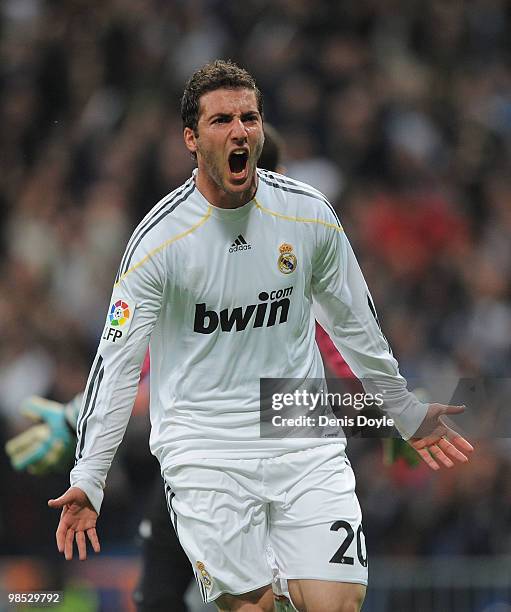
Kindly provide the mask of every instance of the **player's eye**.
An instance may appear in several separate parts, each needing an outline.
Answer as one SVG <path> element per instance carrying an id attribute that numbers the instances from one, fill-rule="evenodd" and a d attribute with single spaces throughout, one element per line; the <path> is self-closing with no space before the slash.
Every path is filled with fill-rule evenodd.
<path id="1" fill-rule="evenodd" d="M 213 121 L 213 123 L 227 123 L 230 121 L 230 117 L 226 116 L 222 116 L 215 118 Z"/>

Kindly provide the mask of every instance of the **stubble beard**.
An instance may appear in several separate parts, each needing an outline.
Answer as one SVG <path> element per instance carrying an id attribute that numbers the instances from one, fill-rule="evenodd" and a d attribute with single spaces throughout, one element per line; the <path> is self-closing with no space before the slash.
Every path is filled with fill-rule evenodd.
<path id="1" fill-rule="evenodd" d="M 258 144 L 256 156 L 254 162 L 252 157 L 246 162 L 252 166 L 251 171 L 252 179 L 249 184 L 248 188 L 241 192 L 231 190 L 224 180 L 223 175 L 223 170 L 217 162 L 214 154 L 208 151 L 199 151 L 202 157 L 206 172 L 211 179 L 216 185 L 220 189 L 233 201 L 241 205 L 249 201 L 255 194 L 255 184 L 254 177 L 256 173 L 256 165 L 263 148 L 264 140 Z"/>

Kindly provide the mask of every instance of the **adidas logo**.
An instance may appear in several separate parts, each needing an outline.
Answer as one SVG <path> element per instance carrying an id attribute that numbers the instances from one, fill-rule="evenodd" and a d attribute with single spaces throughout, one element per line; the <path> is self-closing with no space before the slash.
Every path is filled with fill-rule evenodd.
<path id="1" fill-rule="evenodd" d="M 251 245 L 247 243 L 243 236 L 240 234 L 234 241 L 229 249 L 229 253 L 232 253 L 238 251 L 249 250 L 251 249 Z"/>

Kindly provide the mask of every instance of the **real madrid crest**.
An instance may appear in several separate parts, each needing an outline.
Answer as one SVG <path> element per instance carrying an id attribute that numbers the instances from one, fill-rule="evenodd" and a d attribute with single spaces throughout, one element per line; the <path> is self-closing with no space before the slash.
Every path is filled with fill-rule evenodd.
<path id="1" fill-rule="evenodd" d="M 197 560 L 196 565 L 197 568 L 200 573 L 200 577 L 205 587 L 209 589 L 212 585 L 212 580 L 210 575 L 205 568 L 204 562 L 198 561 Z"/>
<path id="2" fill-rule="evenodd" d="M 278 267 L 280 271 L 284 274 L 289 274 L 295 271 L 297 264 L 297 259 L 293 252 L 293 247 L 288 243 L 282 243 L 279 248 L 280 254 L 278 261 Z"/>

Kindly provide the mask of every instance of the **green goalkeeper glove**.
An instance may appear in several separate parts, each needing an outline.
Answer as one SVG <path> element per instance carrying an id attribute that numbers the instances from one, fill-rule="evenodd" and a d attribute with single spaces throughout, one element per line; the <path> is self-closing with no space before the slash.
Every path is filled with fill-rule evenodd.
<path id="1" fill-rule="evenodd" d="M 81 398 L 80 395 L 66 405 L 37 396 L 25 399 L 21 406 L 21 413 L 38 423 L 32 426 L 7 442 L 5 448 L 14 469 L 21 471 L 26 470 L 33 475 L 39 475 L 67 470 L 71 462 L 76 442 L 74 433 L 76 426 L 76 419 Z"/>
<path id="2" fill-rule="evenodd" d="M 383 461 L 386 466 L 389 466 L 396 462 L 399 458 L 403 459 L 407 465 L 414 468 L 418 466 L 421 462 L 419 455 L 406 441 L 400 438 L 386 438 L 382 440 L 383 446 Z"/>
<path id="3" fill-rule="evenodd" d="M 401 457 L 408 466 L 414 468 L 420 465 L 421 461 L 420 457 L 413 447 L 403 439 L 395 437 L 397 438 L 387 438 L 382 440 L 383 446 L 383 463 L 387 466 L 389 466 L 396 462 Z M 430 403 L 429 392 L 425 388 L 419 387 L 412 391 L 419 400 L 425 403 Z"/>

